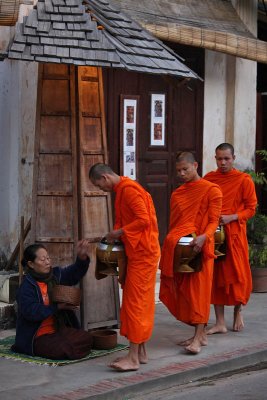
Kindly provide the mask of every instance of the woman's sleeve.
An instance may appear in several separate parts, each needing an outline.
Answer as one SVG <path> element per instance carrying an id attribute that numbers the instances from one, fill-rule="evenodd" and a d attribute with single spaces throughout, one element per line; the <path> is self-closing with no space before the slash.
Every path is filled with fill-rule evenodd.
<path id="1" fill-rule="evenodd" d="M 90 260 L 89 256 L 86 260 L 82 260 L 78 258 L 76 259 L 75 263 L 69 266 L 63 268 L 59 268 L 58 275 L 59 273 L 59 283 L 63 285 L 71 286 L 72 285 L 76 285 L 83 277 L 86 273 L 89 267 L 90 261 Z"/>

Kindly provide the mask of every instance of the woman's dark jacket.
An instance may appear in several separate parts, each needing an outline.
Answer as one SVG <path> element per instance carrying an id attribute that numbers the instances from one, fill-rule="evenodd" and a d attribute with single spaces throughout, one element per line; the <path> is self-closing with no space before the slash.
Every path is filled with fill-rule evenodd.
<path id="1" fill-rule="evenodd" d="M 15 344 L 12 346 L 12 350 L 17 352 L 34 355 L 33 346 L 35 336 L 43 320 L 57 313 L 58 309 L 56 304 L 52 304 L 48 306 L 44 305 L 40 289 L 35 279 L 28 274 L 26 274 L 18 291 L 16 299 L 17 301 L 18 309 Z M 81 260 L 77 258 L 75 263 L 64 268 L 57 267 L 53 268 L 53 274 L 58 284 L 70 286 L 75 285 L 81 280 L 88 270 L 90 260 Z"/>

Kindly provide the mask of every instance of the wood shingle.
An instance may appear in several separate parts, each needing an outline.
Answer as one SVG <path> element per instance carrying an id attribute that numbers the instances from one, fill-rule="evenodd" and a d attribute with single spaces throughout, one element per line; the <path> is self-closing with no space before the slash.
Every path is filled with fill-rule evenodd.
<path id="1" fill-rule="evenodd" d="M 17 25 L 15 37 L 10 47 L 8 57 L 13 59 L 32 60 L 43 62 L 49 62 L 123 68 L 134 71 L 162 74 L 169 74 L 188 77 L 198 77 L 191 70 L 184 65 L 179 57 L 161 42 L 146 31 L 137 23 L 114 6 L 111 1 L 103 0 L 48 0 L 39 0 L 29 15 L 23 19 L 23 23 Z"/>

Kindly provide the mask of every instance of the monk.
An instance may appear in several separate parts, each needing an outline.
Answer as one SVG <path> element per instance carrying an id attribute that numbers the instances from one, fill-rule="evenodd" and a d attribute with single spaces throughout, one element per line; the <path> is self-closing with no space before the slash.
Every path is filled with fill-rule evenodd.
<path id="1" fill-rule="evenodd" d="M 155 293 L 156 275 L 160 254 L 157 220 L 153 202 L 150 194 L 136 182 L 126 177 L 117 175 L 107 164 L 94 164 L 89 171 L 89 178 L 94 185 L 107 192 L 114 191 L 116 195 L 115 202 L 115 222 L 114 229 L 105 235 L 108 240 L 112 241 L 119 238 L 123 241 L 127 258 L 127 269 L 125 282 L 122 284 L 123 294 L 120 316 L 121 322 L 120 334 L 128 338 L 130 345 L 128 355 L 117 359 L 109 366 L 119 371 L 129 371 L 139 369 L 140 363 L 147 363 L 148 361 L 145 344 L 151 336 L 154 322 L 155 304 Z"/>
<path id="2" fill-rule="evenodd" d="M 257 202 L 254 183 L 249 175 L 234 168 L 235 155 L 233 146 L 228 143 L 221 143 L 215 150 L 215 157 L 218 169 L 207 174 L 204 179 L 219 185 L 223 194 L 223 199 L 222 212 L 220 218 L 220 224 L 224 226 L 227 246 L 226 251 L 226 256 L 223 260 L 218 259 L 215 264 L 213 284 L 211 301 L 215 308 L 216 322 L 214 326 L 208 330 L 207 334 L 222 333 L 226 333 L 227 329 L 224 317 L 224 306 L 234 306 L 233 327 L 233 331 L 240 331 L 244 328 L 244 323 L 241 311 L 242 305 L 246 305 L 249 299 L 252 288 L 252 282 L 248 251 L 248 245 L 246 233 L 246 221 L 255 214 Z"/>
<path id="3" fill-rule="evenodd" d="M 185 346 L 186 351 L 192 354 L 197 354 L 201 351 L 201 347 L 207 345 L 207 340 L 205 328 L 209 318 L 210 304 L 214 258 L 214 234 L 218 226 L 222 202 L 222 193 L 217 185 L 206 181 L 199 176 L 197 171 L 198 165 L 192 153 L 188 152 L 179 152 L 176 158 L 176 167 L 177 175 L 184 183 L 172 193 L 170 204 L 170 221 L 169 232 L 163 244 L 162 255 L 160 263 L 161 273 L 160 299 L 166 306 L 176 319 L 195 327 L 194 337 L 178 344 Z M 190 243 L 196 253 L 201 253 L 200 263 L 201 271 L 192 273 L 180 272 L 174 273 L 174 250 L 179 239 L 193 233 L 197 236 Z"/>

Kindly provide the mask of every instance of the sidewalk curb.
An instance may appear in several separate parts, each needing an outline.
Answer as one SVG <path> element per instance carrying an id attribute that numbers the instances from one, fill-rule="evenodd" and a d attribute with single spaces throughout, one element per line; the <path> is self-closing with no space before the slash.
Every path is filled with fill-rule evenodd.
<path id="1" fill-rule="evenodd" d="M 118 378 L 102 380 L 95 384 L 89 385 L 80 389 L 52 395 L 44 395 L 37 400 L 117 400 L 126 400 L 131 398 L 131 396 L 153 390 L 165 389 L 171 386 L 178 385 L 205 378 L 211 378 L 222 373 L 228 372 L 232 372 L 239 369 L 253 366 L 267 361 L 267 341 L 262 343 L 250 346 L 246 348 L 236 350 L 228 353 L 224 353 L 202 359 L 198 359 L 194 356 L 189 355 L 190 361 L 183 363 L 173 363 L 166 366 L 143 373 L 138 371 L 137 373 L 130 375 L 122 374 L 118 372 L 119 376 Z M 190 357 L 195 357 L 192 361 Z"/>

